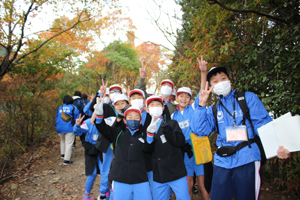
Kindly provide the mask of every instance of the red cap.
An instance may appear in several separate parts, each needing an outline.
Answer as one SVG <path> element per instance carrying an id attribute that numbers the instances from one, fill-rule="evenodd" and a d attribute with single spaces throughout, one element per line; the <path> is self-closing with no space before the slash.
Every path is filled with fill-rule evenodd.
<path id="1" fill-rule="evenodd" d="M 113 90 L 111 89 L 116 89 L 120 90 L 121 94 L 122 92 L 122 87 L 120 85 L 116 84 L 111 86 L 110 85 L 109 91 Z"/>
<path id="2" fill-rule="evenodd" d="M 167 79 L 163 80 L 161 83 L 161 87 L 164 83 L 168 83 L 172 85 L 172 90 L 174 88 L 174 84 L 171 80 Z"/>
<path id="3" fill-rule="evenodd" d="M 153 96 L 148 97 L 146 101 L 147 108 L 149 104 L 149 103 L 154 100 L 158 100 L 162 103 L 163 103 L 163 99 L 161 97 L 152 95 Z"/>
<path id="4" fill-rule="evenodd" d="M 133 89 L 135 90 L 131 90 L 129 93 L 129 96 L 130 98 L 132 94 L 137 93 L 142 95 L 144 99 L 145 97 L 145 95 L 143 91 L 139 89 Z"/>
<path id="5" fill-rule="evenodd" d="M 132 106 L 130 107 L 125 111 L 124 116 L 126 117 L 127 114 L 132 111 L 138 112 L 141 117 L 141 113 L 140 109 L 139 109 L 135 107 Z"/>

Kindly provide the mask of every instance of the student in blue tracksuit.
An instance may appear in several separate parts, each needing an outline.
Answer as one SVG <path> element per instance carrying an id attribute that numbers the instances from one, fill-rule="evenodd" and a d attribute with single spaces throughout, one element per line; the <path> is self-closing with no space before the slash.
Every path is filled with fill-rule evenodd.
<path id="1" fill-rule="evenodd" d="M 79 116 L 79 112 L 78 110 L 75 106 L 71 105 L 73 104 L 73 99 L 70 95 L 66 95 L 63 99 L 63 105 L 58 108 L 56 115 L 56 121 L 55 125 L 57 133 L 58 133 L 61 138 L 61 158 L 64 158 L 64 165 L 68 165 L 73 163 L 74 162 L 70 160 L 72 152 L 72 146 L 74 141 L 73 126 L 72 122 L 76 122 L 75 121 Z M 64 113 L 73 118 L 73 120 L 65 121 L 61 117 L 63 109 Z"/>
<path id="2" fill-rule="evenodd" d="M 186 177 L 187 173 L 184 163 L 183 155 L 181 149 L 185 144 L 185 138 L 179 126 L 177 121 L 169 119 L 165 116 L 162 116 L 164 108 L 162 97 L 156 96 L 152 96 L 146 99 L 147 111 L 152 117 L 151 123 L 147 128 L 147 138 L 144 147 L 144 151 L 148 152 L 152 152 L 153 180 L 153 199 L 158 200 L 168 200 L 170 197 L 170 187 L 174 192 L 177 199 L 182 199 L 187 200 L 191 198 L 188 192 L 188 186 Z"/>
<path id="3" fill-rule="evenodd" d="M 243 119 L 243 113 L 235 97 L 235 90 L 231 89 L 231 84 L 226 67 L 214 67 L 207 73 L 207 81 L 205 89 L 200 91 L 199 100 L 199 104 L 196 109 L 193 116 L 191 126 L 193 132 L 198 135 L 207 135 L 216 130 L 216 123 L 211 106 L 206 109 L 206 103 L 210 93 L 213 91 L 218 96 L 219 100 L 217 106 L 217 120 L 219 132 L 216 143 L 219 148 L 214 156 L 214 166 L 211 196 L 212 200 L 232 200 L 233 193 L 237 200 L 251 200 L 258 199 L 260 187 L 260 178 L 259 174 L 261 157 L 259 149 L 257 145 L 253 140 L 254 136 L 259 134 L 256 129 L 272 120 L 259 98 L 253 92 L 245 92 L 245 99 L 250 112 L 250 116 L 255 130 L 253 133 L 249 120 L 245 122 L 246 128 L 241 126 Z M 244 139 L 248 134 L 250 146 L 244 141 L 237 141 L 231 133 L 240 135 Z M 233 154 L 230 156 L 228 150 L 242 143 L 247 145 L 242 146 Z M 212 86 L 208 91 L 208 82 Z M 226 152 L 221 154 L 221 151 Z"/>
<path id="4" fill-rule="evenodd" d="M 96 127 L 96 126 L 91 123 L 91 118 L 88 119 L 81 123 L 84 117 L 80 115 L 78 119 L 77 118 L 76 123 L 73 128 L 74 132 L 74 135 L 79 136 L 83 135 L 81 134 L 86 134 L 85 139 L 86 142 L 84 143 L 85 153 L 85 171 L 87 178 L 85 188 L 85 194 L 83 198 L 83 200 L 90 200 L 95 199 L 90 197 L 90 192 L 92 188 L 97 175 L 98 174 L 100 173 L 100 169 L 102 165 L 103 158 L 102 157 L 102 152 L 100 152 L 95 148 L 95 144 L 97 140 L 99 133 Z"/>
<path id="5" fill-rule="evenodd" d="M 137 200 L 142 199 L 147 200 L 151 200 L 150 186 L 149 186 L 144 155 L 142 148 L 145 142 L 142 135 L 146 133 L 140 125 L 142 122 L 140 108 L 130 107 L 125 112 L 123 121 L 125 126 L 108 126 L 105 122 L 98 123 L 98 120 L 103 117 L 103 101 L 95 106 L 95 112 L 97 115 L 96 122 L 98 125 L 99 130 L 103 130 L 102 134 L 115 144 L 114 149 L 115 154 L 114 163 L 112 164 L 111 175 L 113 182 L 112 191 L 113 189 L 112 197 L 116 200 L 130 200 L 132 199 Z M 114 100 L 116 104 L 119 97 L 117 95 Z"/>
<path id="6" fill-rule="evenodd" d="M 198 97 L 195 102 L 190 105 L 192 94 L 191 89 L 187 87 L 182 87 L 178 89 L 176 96 L 176 101 L 180 104 L 177 108 L 178 110 L 171 115 L 171 119 L 178 121 L 179 126 L 184 134 L 185 138 L 186 145 L 184 157 L 184 161 L 187 172 L 187 178 L 189 190 L 189 193 L 192 199 L 193 194 L 192 190 L 194 182 L 193 177 L 195 172 L 197 178 L 198 184 L 200 190 L 202 195 L 202 199 L 209 200 L 209 195 L 205 188 L 204 181 L 204 164 L 197 165 L 195 162 L 194 156 L 191 148 L 191 144 L 190 135 L 192 132 L 190 126 L 194 113 L 195 108 L 195 104 L 198 104 Z"/>

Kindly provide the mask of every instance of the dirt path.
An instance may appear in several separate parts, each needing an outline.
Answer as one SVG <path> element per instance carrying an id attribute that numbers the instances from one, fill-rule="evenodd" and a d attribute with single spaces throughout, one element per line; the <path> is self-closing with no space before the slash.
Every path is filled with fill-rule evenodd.
<path id="1" fill-rule="evenodd" d="M 73 149 L 72 158 L 74 164 L 67 166 L 62 165 L 64 159 L 60 159 L 59 138 L 50 141 L 39 154 L 31 166 L 17 177 L 5 183 L 0 189 L 0 199 L 11 200 L 34 200 L 43 199 L 47 200 L 58 199 L 63 199 L 67 200 L 74 199 L 82 199 L 84 193 L 85 179 L 86 181 L 84 161 L 84 150 L 79 140 L 77 141 L 76 148 Z M 265 181 L 261 191 L 261 200 L 279 200 L 292 199 L 292 198 L 276 189 L 269 183 Z M 92 196 L 97 197 L 99 194 L 100 176 L 97 176 L 92 191 Z M 193 199 L 201 199 L 199 194 L 194 196 Z M 27 159 L 25 159 L 25 163 Z"/>

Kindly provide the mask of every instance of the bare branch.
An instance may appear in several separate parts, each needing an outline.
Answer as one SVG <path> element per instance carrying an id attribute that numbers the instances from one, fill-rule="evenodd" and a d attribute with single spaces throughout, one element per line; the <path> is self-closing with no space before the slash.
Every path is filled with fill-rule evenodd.
<path id="1" fill-rule="evenodd" d="M 66 32 L 72 29 L 80 23 L 87 21 L 88 21 L 92 18 L 89 18 L 85 20 L 80 20 L 80 17 L 77 22 L 70 27 L 56 34 L 45 41 L 40 45 L 36 48 L 34 50 L 30 51 L 19 58 L 14 62 L 17 63 L 22 59 L 28 55 L 34 52 L 35 52 L 42 47 L 48 42 L 59 35 L 61 35 L 61 34 Z"/>
<path id="2" fill-rule="evenodd" d="M 268 18 L 273 19 L 273 20 L 282 22 L 288 25 L 291 24 L 288 21 L 282 18 L 273 16 L 269 14 L 257 11 L 257 10 L 250 9 L 246 10 L 242 9 L 236 9 L 228 7 L 220 2 L 216 0 L 210 0 L 212 1 L 208 3 L 211 4 L 217 4 L 223 8 L 229 11 L 243 13 L 253 13 L 259 15 L 264 16 Z"/>
<path id="3" fill-rule="evenodd" d="M 182 55 L 179 49 L 170 41 L 168 37 L 165 33 L 165 29 L 164 31 L 163 28 L 161 28 L 158 22 L 159 18 L 156 20 L 151 16 L 148 10 L 147 11 L 148 14 L 155 23 L 156 25 L 163 34 L 164 36 L 167 40 L 177 51 L 180 55 L 184 57 L 184 55 Z"/>
<path id="4" fill-rule="evenodd" d="M 143 42 L 144 43 L 149 43 L 160 46 L 170 51 L 174 51 L 165 46 L 164 45 L 155 43 L 151 41 L 144 41 L 141 39 L 137 37 L 133 34 L 131 32 L 127 31 L 127 33 L 131 35 L 137 39 Z"/>
<path id="5" fill-rule="evenodd" d="M 1 28 L 5 35 L 8 37 L 7 33 L 5 31 L 1 25 Z"/>
<path id="6" fill-rule="evenodd" d="M 20 38 L 18 46 L 11 60 L 11 62 L 16 59 L 17 56 L 23 44 L 23 40 L 25 28 L 25 25 L 27 21 L 29 13 L 30 13 L 32 7 L 36 0 L 33 0 L 31 3 L 31 4 L 28 9 L 24 17 L 24 21 L 22 25 Z"/>

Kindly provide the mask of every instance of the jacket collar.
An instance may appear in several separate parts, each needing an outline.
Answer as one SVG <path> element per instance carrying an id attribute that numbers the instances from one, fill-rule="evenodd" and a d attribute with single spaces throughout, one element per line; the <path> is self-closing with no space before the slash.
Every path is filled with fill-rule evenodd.
<path id="1" fill-rule="evenodd" d="M 220 96 L 217 97 L 221 100 L 226 100 L 230 99 L 234 97 L 235 90 L 233 88 L 231 91 L 227 96 L 220 98 Z"/>

